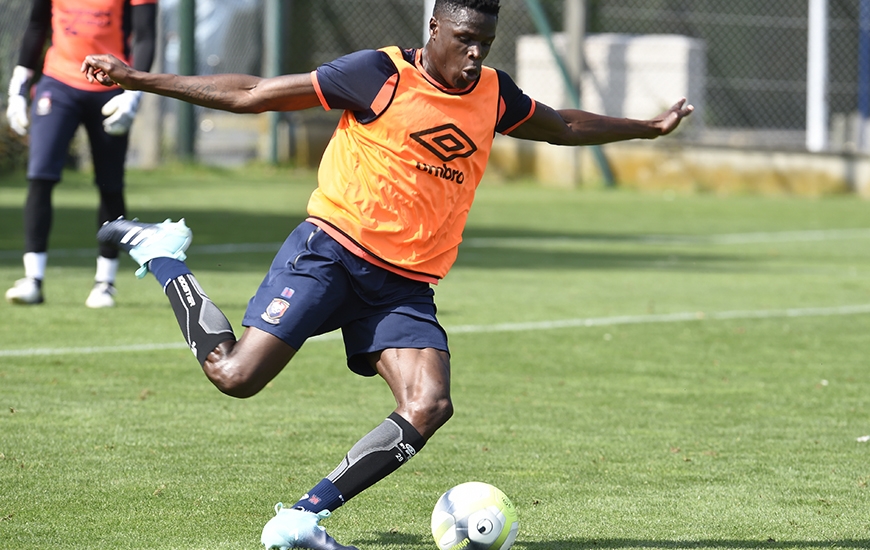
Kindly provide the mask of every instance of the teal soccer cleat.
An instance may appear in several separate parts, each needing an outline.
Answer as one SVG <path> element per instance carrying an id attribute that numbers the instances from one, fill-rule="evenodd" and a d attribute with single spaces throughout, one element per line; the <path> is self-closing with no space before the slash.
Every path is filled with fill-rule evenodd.
<path id="1" fill-rule="evenodd" d="M 331 536 L 327 534 L 325 528 L 319 525 L 320 520 L 329 516 L 330 512 L 325 510 L 316 514 L 302 510 L 285 508 L 281 502 L 275 505 L 276 515 L 265 524 L 261 538 L 261 542 L 267 550 L 277 549 L 282 550 L 297 548 L 303 548 L 313 550 L 359 550 L 353 546 L 344 546 L 336 542 Z"/>
<path id="2" fill-rule="evenodd" d="M 100 243 L 112 245 L 127 252 L 141 266 L 136 272 L 137 278 L 143 278 L 148 272 L 148 262 L 154 258 L 163 257 L 172 258 L 182 261 L 186 259 L 185 251 L 189 246 L 192 240 L 192 231 L 187 227 L 183 218 L 177 222 L 173 222 L 169 219 L 157 224 L 151 224 L 120 218 L 102 225 L 97 234 L 97 239 Z"/>

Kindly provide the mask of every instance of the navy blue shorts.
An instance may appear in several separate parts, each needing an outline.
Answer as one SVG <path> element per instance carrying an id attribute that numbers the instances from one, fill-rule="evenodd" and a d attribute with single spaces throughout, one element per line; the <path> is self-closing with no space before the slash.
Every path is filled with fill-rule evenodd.
<path id="1" fill-rule="evenodd" d="M 117 192 L 123 191 L 125 160 L 129 135 L 111 136 L 104 131 L 102 123 L 106 117 L 100 111 L 108 100 L 124 91 L 118 88 L 105 91 L 92 91 L 80 90 L 66 85 L 50 77 L 43 76 L 37 84 L 31 111 L 30 143 L 27 178 L 53 181 L 59 181 L 68 155 L 68 149 L 78 127 L 84 124 L 90 143 L 96 184 L 102 191 Z"/>
<path id="2" fill-rule="evenodd" d="M 310 337 L 341 328 L 346 351 L 348 366 L 353 372 L 365 376 L 376 375 L 364 354 L 395 348 L 434 348 L 449 353 L 446 333 L 437 321 L 433 290 L 428 283 L 413 281 L 374 265 L 354 255 L 316 226 L 304 221 L 288 237 L 275 257 L 267 275 L 249 304 L 243 320 L 243 326 L 257 328 L 272 334 L 297 350 Z"/>

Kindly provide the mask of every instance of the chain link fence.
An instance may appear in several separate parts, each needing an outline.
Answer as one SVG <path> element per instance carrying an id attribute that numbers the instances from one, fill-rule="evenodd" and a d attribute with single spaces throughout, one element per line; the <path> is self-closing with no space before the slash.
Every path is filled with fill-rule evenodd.
<path id="1" fill-rule="evenodd" d="M 703 80 L 703 134 L 690 138 L 714 145 L 804 149 L 807 102 L 807 63 L 808 1 L 784 0 L 586 0 L 586 36 L 610 33 L 633 35 L 678 35 L 702 41 L 706 58 Z M 394 44 L 406 47 L 420 47 L 424 41 L 424 0 L 283 0 L 285 10 L 283 72 L 303 72 L 353 50 Z M 197 0 L 197 71 L 263 73 L 265 50 L 265 0 Z M 859 0 L 828 0 L 828 104 L 831 152 L 855 149 L 855 123 L 858 107 L 859 51 Z M 255 158 L 262 146 L 265 122 L 250 123 L 248 134 L 219 114 L 200 109 L 197 139 L 200 158 L 210 163 L 209 150 L 215 162 Z M 517 39 L 539 33 L 524 0 L 503 0 L 498 38 L 486 63 L 516 75 L 518 68 Z M 29 13 L 31 0 L 3 0 L 3 17 L 0 21 L 0 83 L 5 91 Z M 177 15 L 178 0 L 161 0 L 161 39 L 156 70 L 173 71 L 178 56 Z M 159 101 L 158 116 L 141 117 L 134 128 L 159 123 L 164 152 L 173 150 L 172 101 Z M 553 31 L 565 28 L 565 1 L 541 0 Z M 15 143 L 2 116 L 0 141 Z M 12 162 L 8 147 L 0 150 L 0 168 Z M 291 129 L 299 118 L 288 114 Z M 2 94 L 0 104 L 5 112 L 6 94 Z M 552 86 L 562 86 L 561 81 L 553 80 Z"/>
<path id="2" fill-rule="evenodd" d="M 727 143 L 737 136 L 744 136 L 745 145 L 770 145 L 767 140 L 776 140 L 782 148 L 803 147 L 806 120 L 808 5 L 806 1 L 780 0 L 592 0 L 589 4 L 588 32 L 614 32 L 638 34 L 672 33 L 700 39 L 706 43 L 706 140 L 713 143 Z M 828 98 L 832 129 L 832 149 L 844 148 L 850 138 L 845 137 L 844 121 L 852 117 L 858 107 L 858 80 L 859 0 L 828 0 L 829 77 Z"/>
<path id="3" fill-rule="evenodd" d="M 18 60 L 18 52 L 30 11 L 31 0 L 3 0 L 2 10 L 3 16 L 0 20 L 0 92 L 0 106 L 2 110 L 0 117 L 0 172 L 22 167 L 26 164 L 26 140 L 18 136 L 9 128 L 5 115 L 7 104 L 7 90 L 12 71 Z"/>

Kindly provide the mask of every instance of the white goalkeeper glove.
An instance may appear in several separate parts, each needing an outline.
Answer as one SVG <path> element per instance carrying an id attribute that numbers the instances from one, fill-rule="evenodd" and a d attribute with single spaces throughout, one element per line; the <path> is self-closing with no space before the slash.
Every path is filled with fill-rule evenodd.
<path id="1" fill-rule="evenodd" d="M 135 117 L 141 100 L 142 92 L 126 90 L 122 93 L 115 96 L 104 105 L 101 110 L 102 114 L 107 117 L 103 122 L 104 129 L 108 134 L 118 136 L 128 133 Z"/>
<path id="2" fill-rule="evenodd" d="M 10 81 L 8 91 L 8 105 L 6 113 L 9 125 L 16 133 L 22 136 L 27 134 L 29 125 L 27 96 L 29 95 L 30 85 L 35 71 L 19 65 L 14 68 Z"/>

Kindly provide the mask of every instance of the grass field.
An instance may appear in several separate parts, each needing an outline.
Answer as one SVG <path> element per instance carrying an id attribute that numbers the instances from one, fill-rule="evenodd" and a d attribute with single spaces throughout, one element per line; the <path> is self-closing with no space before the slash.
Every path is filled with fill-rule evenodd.
<path id="1" fill-rule="evenodd" d="M 478 194 L 458 263 L 436 290 L 440 319 L 451 335 L 456 415 L 411 463 L 352 501 L 324 523 L 339 541 L 366 550 L 431 550 L 430 511 L 441 492 L 463 481 L 480 480 L 499 486 L 515 503 L 521 520 L 517 550 L 870 548 L 870 441 L 870 406 L 870 204 L 851 197 L 803 198 L 554 190 L 525 185 L 484 184 Z M 183 344 L 167 302 L 153 279 L 135 280 L 133 261 L 123 259 L 117 309 L 93 312 L 83 306 L 93 275 L 95 193 L 86 176 L 72 173 L 56 192 L 56 218 L 44 306 L 26 308 L 0 305 L 0 546 L 3 550 L 62 549 L 254 549 L 276 501 L 292 502 L 330 471 L 361 435 L 382 421 L 395 405 L 383 382 L 356 377 L 346 369 L 339 337 L 309 341 L 286 370 L 258 395 L 245 401 L 225 397 L 210 385 Z M 129 173 L 129 212 L 149 222 L 185 216 L 195 235 L 188 265 L 236 327 L 278 244 L 301 218 L 314 178 L 309 173 L 253 168 L 242 171 L 179 169 Z M 4 289 L 20 276 L 22 176 L 0 178 L 0 278 Z"/>

